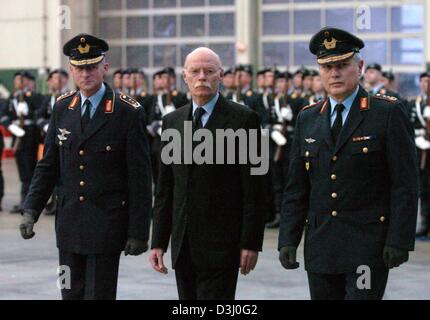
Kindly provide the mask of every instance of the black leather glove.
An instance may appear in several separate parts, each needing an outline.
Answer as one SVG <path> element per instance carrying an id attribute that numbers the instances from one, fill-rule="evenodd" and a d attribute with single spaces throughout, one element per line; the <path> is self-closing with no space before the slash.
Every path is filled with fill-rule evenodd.
<path id="1" fill-rule="evenodd" d="M 409 257 L 409 252 L 406 250 L 404 250 L 388 246 L 385 246 L 383 250 L 383 259 L 386 266 L 386 267 L 390 269 L 394 267 L 398 267 L 399 266 L 405 262 L 407 262 Z"/>
<path id="2" fill-rule="evenodd" d="M 27 239 L 25 240 L 30 239 L 34 237 L 35 233 L 33 231 L 33 227 L 35 222 L 35 218 L 34 217 L 31 213 L 24 211 L 22 215 L 22 219 L 20 225 L 19 224 L 20 231 L 22 238 Z"/>
<path id="3" fill-rule="evenodd" d="M 285 269 L 295 269 L 299 268 L 299 264 L 296 259 L 296 256 L 297 248 L 293 246 L 285 246 L 285 247 L 280 248 L 279 259 L 282 265 Z"/>
<path id="4" fill-rule="evenodd" d="M 125 256 L 130 255 L 137 256 L 147 251 L 148 249 L 148 245 L 146 241 L 139 240 L 134 238 L 129 238 L 127 241 L 126 245 L 124 250 Z"/>

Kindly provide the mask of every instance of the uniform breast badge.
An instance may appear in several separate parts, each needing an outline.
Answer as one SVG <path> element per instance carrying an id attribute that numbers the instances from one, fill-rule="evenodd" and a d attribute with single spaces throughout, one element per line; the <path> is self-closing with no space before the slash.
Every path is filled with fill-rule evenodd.
<path id="1" fill-rule="evenodd" d="M 68 137 L 65 135 L 68 135 L 72 133 L 66 129 L 63 129 L 59 128 L 60 134 L 58 135 L 57 136 L 60 141 L 66 141 Z"/>

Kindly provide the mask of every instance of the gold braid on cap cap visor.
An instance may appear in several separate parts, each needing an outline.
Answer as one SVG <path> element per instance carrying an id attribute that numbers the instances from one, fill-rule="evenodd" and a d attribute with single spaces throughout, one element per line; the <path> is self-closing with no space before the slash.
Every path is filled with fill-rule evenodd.
<path id="1" fill-rule="evenodd" d="M 354 50 L 353 52 L 349 52 L 345 54 L 333 56 L 329 56 L 331 57 L 317 59 L 318 64 L 325 64 L 345 60 L 351 57 L 355 54 Z"/>
<path id="2" fill-rule="evenodd" d="M 95 58 L 82 60 L 76 60 L 70 59 L 70 64 L 74 66 L 78 66 L 89 65 L 98 63 L 103 60 L 104 56 L 105 55 L 101 55 L 101 56 Z"/>

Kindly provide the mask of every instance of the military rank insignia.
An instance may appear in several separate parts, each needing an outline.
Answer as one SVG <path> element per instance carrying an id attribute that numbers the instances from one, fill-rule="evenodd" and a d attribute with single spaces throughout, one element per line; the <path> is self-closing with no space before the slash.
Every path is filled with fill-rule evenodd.
<path id="1" fill-rule="evenodd" d="M 134 107 L 135 108 L 139 108 L 141 106 L 137 101 L 130 97 L 124 94 L 120 94 L 120 99 L 130 105 Z"/>
<path id="2" fill-rule="evenodd" d="M 360 100 L 360 111 L 364 111 L 369 110 L 368 98 L 366 97 L 361 97 Z"/>
<path id="3" fill-rule="evenodd" d="M 71 110 L 74 110 L 79 100 L 79 97 L 80 96 L 76 95 L 71 102 L 68 108 Z"/>
<path id="4" fill-rule="evenodd" d="M 108 99 L 107 101 L 106 99 L 105 108 L 105 113 L 113 113 L 113 104 L 112 100 Z"/>

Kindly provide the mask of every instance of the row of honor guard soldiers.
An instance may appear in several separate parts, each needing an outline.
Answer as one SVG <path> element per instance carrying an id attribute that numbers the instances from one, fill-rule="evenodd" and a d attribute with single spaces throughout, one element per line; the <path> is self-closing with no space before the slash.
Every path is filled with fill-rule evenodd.
<path id="1" fill-rule="evenodd" d="M 11 213 L 20 213 L 22 208 L 22 203 L 27 193 L 38 157 L 38 152 L 39 144 L 43 141 L 52 108 L 57 98 L 67 90 L 68 75 L 65 70 L 57 69 L 50 72 L 47 79 L 47 84 L 49 91 L 46 95 L 36 92 L 35 87 L 36 80 L 33 74 L 27 71 L 15 72 L 13 79 L 13 90 L 9 97 L 2 105 L 0 112 L 0 123 L 12 133 L 12 145 L 15 156 L 19 177 L 21 183 L 20 202 L 12 208 Z M 55 209 L 55 202 L 53 197 L 46 207 L 45 214 L 52 214 Z M 0 181 L 0 194 L 3 195 L 3 179 L 1 176 Z"/>

